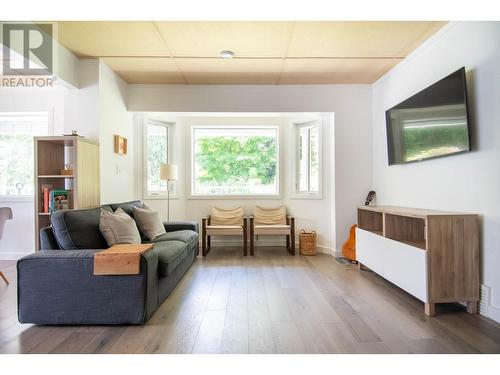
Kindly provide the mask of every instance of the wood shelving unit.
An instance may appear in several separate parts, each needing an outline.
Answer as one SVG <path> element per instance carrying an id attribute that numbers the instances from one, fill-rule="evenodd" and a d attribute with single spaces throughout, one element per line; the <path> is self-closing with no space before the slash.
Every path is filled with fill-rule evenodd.
<path id="1" fill-rule="evenodd" d="M 50 225 L 50 213 L 43 212 L 43 204 L 42 185 L 52 185 L 53 189 L 64 189 L 70 191 L 69 209 L 97 207 L 100 203 L 99 176 L 99 145 L 79 136 L 50 136 L 48 137 L 34 137 L 35 173 L 35 241 L 36 250 L 39 250 L 39 229 Z M 74 172 L 70 175 L 64 175 L 60 172 L 69 164 Z"/>
<path id="2" fill-rule="evenodd" d="M 357 244 L 356 251 L 359 267 L 366 266 L 413 295 L 425 302 L 425 311 L 427 315 L 434 315 L 435 303 L 466 302 L 468 312 L 477 313 L 477 302 L 479 298 L 479 215 L 389 206 L 360 206 L 358 210 L 358 226 L 356 236 Z"/>

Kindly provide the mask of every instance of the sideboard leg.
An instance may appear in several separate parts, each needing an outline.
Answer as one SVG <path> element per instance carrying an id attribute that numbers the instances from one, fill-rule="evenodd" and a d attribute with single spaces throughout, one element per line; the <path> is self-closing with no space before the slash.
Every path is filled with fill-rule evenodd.
<path id="1" fill-rule="evenodd" d="M 425 314 L 428 316 L 435 316 L 435 303 L 425 303 Z"/>
<path id="2" fill-rule="evenodd" d="M 476 301 L 467 301 L 467 312 L 470 314 L 477 314 L 478 312 L 478 302 Z"/>
<path id="3" fill-rule="evenodd" d="M 358 260 L 357 265 L 358 270 L 363 270 L 364 269 L 362 263 L 361 265 L 361 261 L 360 263 Z"/>

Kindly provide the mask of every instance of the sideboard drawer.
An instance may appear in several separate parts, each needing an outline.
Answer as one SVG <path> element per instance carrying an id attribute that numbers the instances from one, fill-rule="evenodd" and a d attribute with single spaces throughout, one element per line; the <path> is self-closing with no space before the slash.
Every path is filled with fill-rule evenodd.
<path id="1" fill-rule="evenodd" d="M 383 239 L 385 243 L 384 264 L 384 272 L 383 277 L 397 285 L 402 289 L 416 297 L 422 301 L 427 302 L 426 250 L 421 249 L 407 244 L 386 238 Z"/>
<path id="2" fill-rule="evenodd" d="M 357 260 L 361 263 L 407 292 L 427 303 L 427 290 L 426 251 L 422 249 L 400 242 L 386 238 L 382 236 L 372 232 L 357 228 L 356 231 L 356 254 Z"/>

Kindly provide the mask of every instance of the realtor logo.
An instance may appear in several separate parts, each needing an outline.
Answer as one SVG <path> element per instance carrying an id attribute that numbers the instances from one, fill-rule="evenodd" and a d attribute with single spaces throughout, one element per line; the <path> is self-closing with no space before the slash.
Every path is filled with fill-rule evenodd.
<path id="1" fill-rule="evenodd" d="M 4 23 L 2 26 L 3 62 L 3 75 L 12 75 L 21 76 L 31 75 L 40 76 L 51 75 L 53 71 L 53 49 L 52 28 L 52 24 L 12 23 Z"/>

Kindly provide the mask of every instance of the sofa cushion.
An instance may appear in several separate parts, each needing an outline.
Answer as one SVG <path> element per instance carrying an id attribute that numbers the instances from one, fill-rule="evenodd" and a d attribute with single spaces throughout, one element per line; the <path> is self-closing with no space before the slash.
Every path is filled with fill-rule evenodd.
<path id="1" fill-rule="evenodd" d="M 67 210 L 54 212 L 51 216 L 51 222 L 53 229 L 54 235 L 59 246 L 63 250 L 90 249 L 104 249 L 108 247 L 106 242 L 99 229 L 101 208 L 93 208 L 95 209 Z"/>
<path id="2" fill-rule="evenodd" d="M 126 213 L 133 218 L 134 218 L 133 213 L 133 206 L 142 208 L 144 206 L 142 202 L 139 200 L 135 200 L 137 201 L 132 201 L 121 203 L 113 204 L 109 204 L 109 205 L 113 211 L 115 211 L 119 208 L 121 208 Z"/>
<path id="3" fill-rule="evenodd" d="M 158 273 L 159 277 L 165 277 L 171 274 L 175 269 L 182 261 L 188 254 L 188 248 L 184 242 L 178 241 L 165 241 L 155 243 L 154 248 L 158 255 Z"/>
<path id="4" fill-rule="evenodd" d="M 159 213 L 144 205 L 143 208 L 133 206 L 134 219 L 142 235 L 147 239 L 152 240 L 157 237 L 167 232 L 159 216 Z"/>
<path id="5" fill-rule="evenodd" d="M 119 207 L 114 213 L 103 209 L 101 211 L 99 228 L 109 247 L 110 247 L 116 244 L 141 244 L 141 237 L 135 221 L 132 217 L 128 215 Z"/>
<path id="6" fill-rule="evenodd" d="M 179 241 L 188 244 L 194 241 L 198 240 L 198 235 L 196 232 L 189 230 L 179 230 L 181 231 L 169 232 L 165 233 L 155 238 L 151 241 L 144 241 L 147 243 L 151 242 L 152 243 L 156 243 L 166 241 Z"/>

